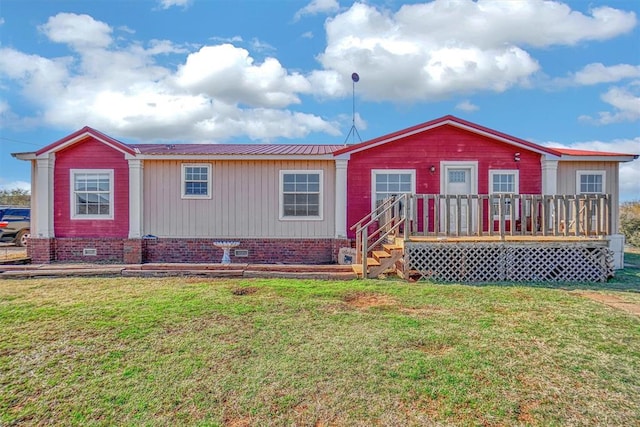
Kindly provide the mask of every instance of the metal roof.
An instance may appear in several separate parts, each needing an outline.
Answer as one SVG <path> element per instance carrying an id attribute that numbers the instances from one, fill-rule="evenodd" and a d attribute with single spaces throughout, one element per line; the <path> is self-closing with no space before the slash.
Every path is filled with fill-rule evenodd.
<path id="1" fill-rule="evenodd" d="M 344 148 L 344 145 L 302 144 L 177 144 L 127 144 L 142 155 L 245 155 L 249 156 L 254 155 L 258 156 L 273 155 L 322 155 L 331 154 L 340 149 Z"/>

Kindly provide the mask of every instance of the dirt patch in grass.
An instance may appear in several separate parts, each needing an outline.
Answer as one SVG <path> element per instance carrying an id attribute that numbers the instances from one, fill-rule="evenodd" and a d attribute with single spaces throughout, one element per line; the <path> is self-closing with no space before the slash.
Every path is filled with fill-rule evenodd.
<path id="1" fill-rule="evenodd" d="M 631 313 L 637 316 L 640 316 L 640 304 L 625 301 L 617 296 L 609 295 L 593 292 L 583 292 L 579 294 L 584 297 L 601 303 L 611 307 Z"/>
<path id="2" fill-rule="evenodd" d="M 362 309 L 377 307 L 393 306 L 397 305 L 397 301 L 388 295 L 361 291 L 356 291 L 354 292 L 350 292 L 344 295 L 343 300 L 349 306 Z"/>
<path id="3" fill-rule="evenodd" d="M 244 295 L 248 295 L 256 293 L 259 289 L 255 287 L 238 287 L 240 288 L 235 288 L 231 291 L 233 295 L 241 296 Z"/>

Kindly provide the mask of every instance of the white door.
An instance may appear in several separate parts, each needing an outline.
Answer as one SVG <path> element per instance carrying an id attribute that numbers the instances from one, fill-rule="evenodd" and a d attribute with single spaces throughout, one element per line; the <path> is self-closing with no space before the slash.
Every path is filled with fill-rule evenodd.
<path id="1" fill-rule="evenodd" d="M 474 176 L 472 167 L 455 166 L 451 165 L 444 168 L 444 194 L 451 195 L 468 195 L 472 194 L 474 186 L 473 184 Z M 471 213 L 466 199 L 462 199 L 460 205 L 460 213 L 458 213 L 458 205 L 455 199 L 449 202 L 449 231 L 455 233 L 468 233 L 468 217 Z M 442 219 L 446 214 L 446 207 L 443 205 Z M 458 230 L 458 216 L 460 216 L 460 230 Z M 446 226 L 443 220 L 442 225 L 443 232 Z"/>

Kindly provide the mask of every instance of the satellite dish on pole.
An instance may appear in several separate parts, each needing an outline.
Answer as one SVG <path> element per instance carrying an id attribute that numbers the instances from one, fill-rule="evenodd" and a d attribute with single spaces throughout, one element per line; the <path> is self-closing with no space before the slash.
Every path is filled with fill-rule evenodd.
<path id="1" fill-rule="evenodd" d="M 355 72 L 351 74 L 352 84 L 352 126 L 344 141 L 344 145 L 346 145 L 350 135 L 352 138 L 352 143 L 354 143 L 355 137 L 357 135 L 361 143 L 362 140 L 355 126 L 355 85 L 360 79 L 359 74 Z"/>

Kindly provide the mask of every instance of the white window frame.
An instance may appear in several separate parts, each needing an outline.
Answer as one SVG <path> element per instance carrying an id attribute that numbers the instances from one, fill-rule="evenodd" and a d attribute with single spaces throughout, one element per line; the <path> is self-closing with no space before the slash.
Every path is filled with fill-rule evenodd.
<path id="1" fill-rule="evenodd" d="M 576 170 L 576 194 L 606 194 L 606 171 L 602 170 Z M 585 192 L 581 191 L 581 177 L 586 175 L 600 175 L 602 178 L 602 191 L 598 192 Z"/>
<path id="2" fill-rule="evenodd" d="M 489 171 L 489 183 L 490 194 L 507 194 L 518 195 L 520 190 L 519 189 L 519 170 L 515 169 L 494 169 Z M 497 192 L 493 191 L 493 179 L 495 175 L 514 175 L 514 192 L 505 192 L 499 191 Z M 515 210 L 513 213 L 513 218 L 519 218 L 519 204 L 515 202 Z M 494 214 L 492 218 L 497 221 L 500 217 Z M 494 202 L 492 198 L 491 207 L 493 211 Z M 505 214 L 506 217 L 510 216 Z"/>
<path id="3" fill-rule="evenodd" d="M 212 165 L 209 163 L 182 163 L 181 168 L 181 178 L 180 182 L 181 188 L 181 199 L 212 199 Z M 186 167 L 203 167 L 207 168 L 207 194 L 197 195 L 190 194 L 186 194 Z"/>
<path id="4" fill-rule="evenodd" d="M 73 220 L 113 220 L 115 208 L 114 203 L 115 184 L 114 177 L 114 169 L 70 169 L 70 218 Z M 109 214 L 77 214 L 75 183 L 76 176 L 80 174 L 107 174 L 109 178 Z"/>
<path id="5" fill-rule="evenodd" d="M 318 221 L 323 220 L 323 210 L 324 188 L 324 170 L 279 170 L 279 219 L 283 221 Z M 286 216 L 284 213 L 284 174 L 303 174 L 307 175 L 312 174 L 318 174 L 319 178 L 319 190 L 318 192 L 319 202 L 318 211 L 319 215 L 315 216 Z M 310 192 L 305 194 L 311 194 Z"/>
<path id="6" fill-rule="evenodd" d="M 409 174 L 411 177 L 411 189 L 410 193 L 415 195 L 416 189 L 416 169 L 371 169 L 371 207 L 372 211 L 376 209 L 376 178 L 378 174 L 384 175 L 393 174 Z"/>

